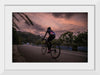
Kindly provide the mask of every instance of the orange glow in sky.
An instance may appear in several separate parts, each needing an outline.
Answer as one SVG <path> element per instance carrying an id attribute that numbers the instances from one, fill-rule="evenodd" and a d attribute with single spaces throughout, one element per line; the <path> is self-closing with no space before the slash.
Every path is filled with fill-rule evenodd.
<path id="1" fill-rule="evenodd" d="M 14 21 L 20 29 L 20 31 L 23 31 L 32 33 L 38 35 L 44 35 L 48 27 L 51 27 L 54 32 L 56 33 L 57 37 L 58 37 L 63 33 L 67 31 L 70 31 L 75 33 L 78 32 L 82 32 L 87 31 L 88 23 L 87 24 L 88 20 L 87 22 L 88 18 L 88 13 L 69 13 L 65 12 L 67 13 L 23 13 L 25 14 L 30 18 L 34 25 L 32 26 L 33 25 L 28 25 L 23 18 L 18 15 L 17 13 L 13 13 L 19 21 L 18 22 L 15 18 Z"/>

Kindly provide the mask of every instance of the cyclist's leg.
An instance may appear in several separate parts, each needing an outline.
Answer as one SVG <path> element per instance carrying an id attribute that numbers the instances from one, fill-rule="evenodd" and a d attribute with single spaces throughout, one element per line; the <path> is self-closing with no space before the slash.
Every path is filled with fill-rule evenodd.
<path id="1" fill-rule="evenodd" d="M 51 41 L 56 37 L 54 36 L 49 36 L 48 41 L 48 50 L 51 50 L 52 45 Z"/>
<path id="2" fill-rule="evenodd" d="M 50 35 L 47 40 L 47 45 L 49 51 L 49 45 Z"/>
<path id="3" fill-rule="evenodd" d="M 50 44 L 50 51 L 52 46 L 51 40 L 52 41 L 55 37 L 55 35 L 53 35 L 52 37 L 51 35 Z"/>
<path id="4" fill-rule="evenodd" d="M 48 53 L 50 53 L 51 49 L 51 36 L 49 36 L 47 40 L 48 44 L 47 42 L 48 49 Z"/>

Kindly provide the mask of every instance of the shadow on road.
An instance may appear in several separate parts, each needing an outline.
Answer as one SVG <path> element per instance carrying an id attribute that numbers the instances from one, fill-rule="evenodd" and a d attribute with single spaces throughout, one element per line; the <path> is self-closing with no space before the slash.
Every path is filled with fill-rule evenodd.
<path id="1" fill-rule="evenodd" d="M 47 53 L 46 55 L 42 55 L 41 51 L 41 47 L 29 45 L 17 45 L 19 46 L 14 45 L 13 48 L 13 62 L 38 62 L 36 63 L 43 62 L 87 62 L 87 53 L 82 52 L 78 52 L 65 50 L 61 50 L 61 54 L 59 58 L 55 59 L 52 59 L 51 55 Z"/>

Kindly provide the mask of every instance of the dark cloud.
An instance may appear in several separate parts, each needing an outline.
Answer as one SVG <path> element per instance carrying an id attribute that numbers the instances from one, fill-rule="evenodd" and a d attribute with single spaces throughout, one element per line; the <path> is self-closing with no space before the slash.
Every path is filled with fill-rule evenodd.
<path id="1" fill-rule="evenodd" d="M 76 25 L 70 24 L 71 28 L 68 29 L 68 31 L 74 32 L 85 31 L 87 29 L 85 27 Z"/>
<path id="2" fill-rule="evenodd" d="M 38 32 L 45 31 L 45 30 L 41 25 L 37 24 L 34 22 L 33 21 L 33 26 L 26 25 L 25 27 L 28 29 L 34 30 Z"/>
<path id="3" fill-rule="evenodd" d="M 68 31 L 66 30 L 59 30 L 54 32 L 58 33 L 62 33 Z"/>
<path id="4" fill-rule="evenodd" d="M 68 13 L 64 15 L 66 16 L 64 17 L 68 18 L 70 18 L 75 14 L 73 13 Z"/>
<path id="5" fill-rule="evenodd" d="M 67 24 L 69 25 L 65 26 L 65 29 L 61 30 L 54 31 L 57 33 L 63 33 L 69 31 L 73 32 L 86 31 L 87 29 L 85 27 L 72 24 Z"/>
<path id="6" fill-rule="evenodd" d="M 38 31 L 44 31 L 45 30 L 42 26 L 35 23 L 32 24 L 34 24 L 33 28 Z"/>
<path id="7" fill-rule="evenodd" d="M 61 13 L 52 13 L 52 15 L 59 18 L 60 16 L 60 18 L 64 16 L 61 16 L 64 14 Z"/>
<path id="8" fill-rule="evenodd" d="M 70 18 L 75 14 L 73 13 L 52 13 L 53 16 L 60 18 L 65 18 L 63 17 L 67 18 Z"/>
<path id="9" fill-rule="evenodd" d="M 52 15 L 58 18 L 65 18 L 69 19 L 75 15 L 80 16 L 83 18 L 87 18 L 87 13 L 52 13 Z"/>

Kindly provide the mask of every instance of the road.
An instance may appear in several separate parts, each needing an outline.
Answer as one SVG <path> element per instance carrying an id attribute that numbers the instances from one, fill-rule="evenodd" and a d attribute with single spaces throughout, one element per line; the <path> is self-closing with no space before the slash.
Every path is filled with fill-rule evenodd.
<path id="1" fill-rule="evenodd" d="M 75 51 L 63 50 L 61 50 L 61 54 L 59 58 L 55 59 L 52 59 L 50 54 L 46 53 L 46 55 L 42 55 L 41 51 L 41 47 L 37 46 L 27 45 L 18 45 L 18 47 L 17 47 L 20 54 L 25 58 L 26 62 L 87 62 L 87 53 Z"/>

